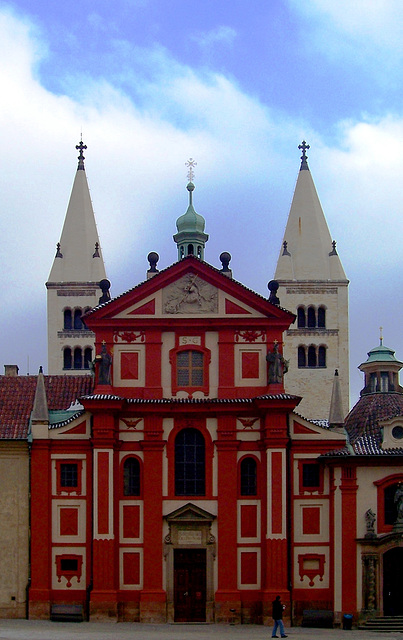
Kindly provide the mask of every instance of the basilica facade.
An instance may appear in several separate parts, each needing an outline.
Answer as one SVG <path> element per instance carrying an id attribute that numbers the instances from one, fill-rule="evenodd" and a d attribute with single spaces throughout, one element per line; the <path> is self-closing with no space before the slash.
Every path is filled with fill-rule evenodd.
<path id="1" fill-rule="evenodd" d="M 146 280 L 111 300 L 85 174 L 83 144 L 78 145 L 79 162 L 64 226 L 48 282 L 48 314 L 49 374 L 38 373 L 27 426 L 30 461 L 31 503 L 30 577 L 26 604 L 29 617 L 151 622 L 194 622 L 271 623 L 271 602 L 280 594 L 287 624 L 299 624 L 316 613 L 337 626 L 348 613 L 357 621 L 376 615 L 402 615 L 396 568 L 401 566 L 403 553 L 403 483 L 403 391 L 397 378 L 402 365 L 382 342 L 363 361 L 364 386 L 360 400 L 348 415 L 348 282 L 326 222 L 307 162 L 307 144 L 303 142 L 300 170 L 269 297 L 261 296 L 232 278 L 229 253 L 221 254 L 221 270 L 205 262 L 205 219 L 194 210 L 192 168 L 189 175 L 187 211 L 177 219 L 177 262 L 159 272 L 157 255 L 151 252 Z M 80 247 L 78 255 L 75 234 L 78 228 Z M 56 393 L 56 381 L 67 393 Z"/>

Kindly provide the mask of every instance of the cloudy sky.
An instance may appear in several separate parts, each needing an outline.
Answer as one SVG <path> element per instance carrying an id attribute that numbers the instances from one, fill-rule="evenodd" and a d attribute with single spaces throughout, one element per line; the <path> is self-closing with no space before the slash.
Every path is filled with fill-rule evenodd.
<path id="1" fill-rule="evenodd" d="M 0 266 L 2 275 L 1 350 L 3 364 L 19 364 L 20 373 L 36 373 L 40 364 L 46 365 L 46 283 L 60 234 L 76 168 L 76 146 L 81 134 L 87 146 L 86 169 L 112 294 L 116 296 L 145 278 L 148 251 L 158 251 L 161 269 L 176 261 L 175 221 L 187 208 L 185 160 L 196 158 L 194 205 L 206 219 L 206 231 L 210 236 L 204 258 L 217 267 L 222 250 L 231 252 L 234 277 L 264 295 L 274 272 L 300 163 L 298 145 L 305 138 L 310 145 L 309 164 L 338 251 L 350 282 L 351 372 L 352 402 L 356 400 L 363 381 L 356 367 L 379 341 L 379 327 L 383 325 L 384 341 L 403 360 L 401 264 L 403 256 L 403 17 L 400 0 L 248 0 L 186 2 L 182 0 L 85 0 L 74 2 L 20 0 L 0 3 L 0 138 L 2 146 L 0 180 Z"/>

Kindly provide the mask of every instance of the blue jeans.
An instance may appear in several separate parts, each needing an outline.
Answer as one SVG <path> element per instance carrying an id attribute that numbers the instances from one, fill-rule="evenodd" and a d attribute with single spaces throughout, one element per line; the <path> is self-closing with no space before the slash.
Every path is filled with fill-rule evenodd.
<path id="1" fill-rule="evenodd" d="M 281 636 L 284 636 L 285 634 L 284 625 L 282 619 L 278 619 L 280 620 L 274 620 L 274 624 L 272 633 L 272 637 L 276 636 L 277 628 L 280 627 L 280 632 Z"/>

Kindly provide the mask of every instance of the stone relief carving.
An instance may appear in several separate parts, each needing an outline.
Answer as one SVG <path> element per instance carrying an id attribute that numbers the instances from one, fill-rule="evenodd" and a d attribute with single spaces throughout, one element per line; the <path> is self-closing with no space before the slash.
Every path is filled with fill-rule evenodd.
<path id="1" fill-rule="evenodd" d="M 114 342 L 119 343 L 123 343 L 144 342 L 145 340 L 145 331 L 139 331 L 137 332 L 133 331 L 116 331 L 114 334 Z"/>
<path id="2" fill-rule="evenodd" d="M 200 279 L 197 274 L 193 274 L 189 273 L 184 276 L 164 289 L 163 294 L 163 309 L 166 314 L 191 314 L 214 313 L 218 313 L 218 292 L 217 288 Z"/>
<path id="3" fill-rule="evenodd" d="M 266 330 L 235 330 L 235 338 L 236 342 L 246 342 L 244 343 L 262 342 L 262 343 L 266 342 Z"/>

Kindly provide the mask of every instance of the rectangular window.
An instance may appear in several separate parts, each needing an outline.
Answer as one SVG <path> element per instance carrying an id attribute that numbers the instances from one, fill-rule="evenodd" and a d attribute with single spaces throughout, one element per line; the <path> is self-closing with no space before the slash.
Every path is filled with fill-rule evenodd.
<path id="1" fill-rule="evenodd" d="M 60 487 L 78 487 L 78 465 L 75 463 L 62 463 L 60 466 Z"/>
<path id="2" fill-rule="evenodd" d="M 71 461 L 67 459 L 55 460 L 56 482 L 56 492 L 59 496 L 62 493 L 77 494 L 81 494 L 82 490 L 82 467 L 83 463 L 82 460 L 75 461 Z"/>
<path id="3" fill-rule="evenodd" d="M 203 374 L 204 364 L 204 356 L 202 352 L 193 350 L 191 351 L 180 351 L 177 355 L 177 383 L 178 387 L 198 387 L 203 386 L 203 382 L 204 378 Z"/>
<path id="4" fill-rule="evenodd" d="M 304 463 L 302 470 L 302 487 L 305 489 L 320 489 L 320 468 L 318 464 L 314 463 Z"/>
<path id="5" fill-rule="evenodd" d="M 61 558 L 60 563 L 60 567 L 63 572 L 77 572 L 78 568 L 78 561 L 77 559 L 69 558 Z"/>

